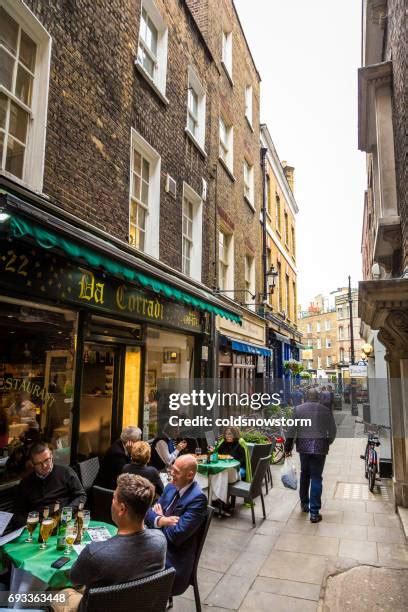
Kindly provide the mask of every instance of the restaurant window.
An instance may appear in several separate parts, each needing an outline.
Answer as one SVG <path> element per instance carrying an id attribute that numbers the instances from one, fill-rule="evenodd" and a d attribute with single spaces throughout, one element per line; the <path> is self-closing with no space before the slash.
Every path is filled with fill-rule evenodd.
<path id="1" fill-rule="evenodd" d="M 160 431 L 161 427 L 159 423 L 159 410 L 166 410 L 164 421 L 168 420 L 168 407 L 160 404 L 161 400 L 158 388 L 159 380 L 167 381 L 192 378 L 194 371 L 194 337 L 163 330 L 149 328 L 147 332 L 146 351 L 147 356 L 146 363 L 144 395 L 143 438 L 148 439 L 155 437 Z"/>
<path id="2" fill-rule="evenodd" d="M 76 335 L 76 314 L 69 311 L 42 308 L 21 302 L 10 302 L 0 301 L 0 334 L 3 340 L 0 347 L 0 482 L 12 481 L 26 472 L 29 449 L 34 442 L 43 441 L 52 446 L 56 463 L 70 464 L 71 417 L 74 383 L 74 370 Z"/>
<path id="3" fill-rule="evenodd" d="M 49 72 L 49 64 L 51 37 L 22 2 L 13 2 L 6 0 L 0 8 L 0 169 L 40 191 L 42 187 L 47 99 Z"/>

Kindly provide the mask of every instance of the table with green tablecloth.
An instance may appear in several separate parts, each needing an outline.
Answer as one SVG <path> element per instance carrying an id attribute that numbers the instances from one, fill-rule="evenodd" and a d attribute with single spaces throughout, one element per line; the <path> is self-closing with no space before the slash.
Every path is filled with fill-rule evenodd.
<path id="1" fill-rule="evenodd" d="M 236 481 L 239 477 L 239 472 L 240 462 L 234 459 L 224 460 L 217 459 L 217 461 L 209 463 L 198 463 L 198 481 L 203 488 L 205 488 L 205 481 L 201 480 L 202 478 L 206 478 L 208 483 L 208 498 L 210 504 L 213 496 L 213 495 L 219 499 L 226 503 L 228 499 L 228 484 Z"/>
<path id="2" fill-rule="evenodd" d="M 26 592 L 32 590 L 60 589 L 70 586 L 69 575 L 70 570 L 78 555 L 74 549 L 71 553 L 69 562 L 59 569 L 52 568 L 51 564 L 64 555 L 64 551 L 56 550 L 57 536 L 51 536 L 48 540 L 46 549 L 41 550 L 38 543 L 39 525 L 33 533 L 34 542 L 26 543 L 27 534 L 26 530 L 16 539 L 4 545 L 3 550 L 13 563 L 13 572 L 10 590 L 16 592 Z M 116 534 L 117 527 L 106 523 L 91 521 L 89 527 L 105 527 L 112 536 Z M 90 543 L 90 538 L 86 532 L 83 538 L 82 544 Z"/>

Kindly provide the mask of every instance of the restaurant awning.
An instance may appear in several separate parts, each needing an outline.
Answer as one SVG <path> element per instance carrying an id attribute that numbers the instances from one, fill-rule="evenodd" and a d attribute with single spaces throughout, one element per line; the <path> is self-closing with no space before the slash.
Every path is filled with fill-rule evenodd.
<path id="1" fill-rule="evenodd" d="M 73 225 L 62 219 L 47 212 L 42 211 L 33 205 L 3 191 L 7 202 L 6 212 L 9 216 L 7 220 L 7 230 L 14 240 L 27 237 L 33 239 L 38 246 L 44 249 L 58 249 L 71 259 L 84 262 L 93 268 L 100 268 L 114 276 L 119 276 L 136 283 L 144 288 L 163 295 L 167 298 L 225 318 L 241 325 L 241 317 L 238 310 L 224 306 L 221 300 L 202 288 L 161 270 L 121 249 L 116 245 Z"/>
<path id="2" fill-rule="evenodd" d="M 236 351 L 262 356 L 268 357 L 272 355 L 272 350 L 264 347 L 260 347 L 256 345 L 231 339 L 231 348 Z"/>

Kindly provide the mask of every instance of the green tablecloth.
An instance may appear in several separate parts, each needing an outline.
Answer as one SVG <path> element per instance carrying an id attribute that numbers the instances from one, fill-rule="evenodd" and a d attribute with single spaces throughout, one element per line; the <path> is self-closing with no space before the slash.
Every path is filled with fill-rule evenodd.
<path id="1" fill-rule="evenodd" d="M 69 573 L 72 566 L 78 556 L 74 549 L 71 554 L 71 560 L 60 569 L 51 568 L 51 564 L 56 560 L 64 555 L 64 552 L 56 549 L 57 536 L 51 536 L 47 543 L 47 549 L 41 550 L 37 541 L 39 527 L 37 527 L 33 534 L 34 542 L 30 543 L 23 542 L 27 537 L 26 529 L 18 538 L 3 546 L 4 551 L 11 560 L 15 567 L 22 569 L 29 572 L 37 578 L 47 583 L 49 588 L 58 589 L 71 586 L 69 579 Z M 105 526 L 113 536 L 117 531 L 116 526 L 96 521 L 90 521 L 90 527 Z M 83 539 L 83 544 L 91 541 L 86 533 Z"/>
<path id="2" fill-rule="evenodd" d="M 210 464 L 206 463 L 198 463 L 198 473 L 205 476 L 217 474 L 227 469 L 234 468 L 239 468 L 240 462 L 234 459 L 228 460 L 219 460 L 216 462 L 211 462 Z"/>

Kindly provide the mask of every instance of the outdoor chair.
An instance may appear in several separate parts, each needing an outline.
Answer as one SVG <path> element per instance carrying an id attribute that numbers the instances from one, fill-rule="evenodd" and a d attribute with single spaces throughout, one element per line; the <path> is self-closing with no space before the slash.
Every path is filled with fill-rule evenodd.
<path id="1" fill-rule="evenodd" d="M 100 467 L 99 457 L 94 457 L 78 463 L 80 479 L 85 490 L 87 492 L 89 491 L 94 483 Z"/>
<path id="2" fill-rule="evenodd" d="M 111 512 L 111 507 L 114 490 L 108 489 L 96 485 L 92 487 L 91 494 L 92 503 L 91 514 L 93 520 L 105 522 L 112 523 Z"/>
<path id="3" fill-rule="evenodd" d="M 265 507 L 262 489 L 262 483 L 266 473 L 269 468 L 271 458 L 271 455 L 261 458 L 259 460 L 251 483 L 240 481 L 229 485 L 228 492 L 231 498 L 231 504 L 233 511 L 235 508 L 236 497 L 242 497 L 250 502 L 251 506 L 252 520 L 254 526 L 256 525 L 254 507 L 254 500 L 260 496 L 261 498 L 264 520 L 266 518 Z"/>
<path id="4" fill-rule="evenodd" d="M 175 574 L 174 568 L 169 568 L 150 576 L 126 583 L 122 584 L 105 587 L 93 588 L 89 589 L 86 612 L 129 612 L 129 610 L 148 612 L 165 612 L 167 603 L 170 594 Z"/>
<path id="5" fill-rule="evenodd" d="M 274 448 L 275 442 L 272 442 L 268 444 L 255 444 L 252 451 L 251 458 L 251 462 L 252 474 L 255 474 L 258 463 L 260 459 L 267 456 L 272 454 Z M 269 491 L 268 486 L 268 481 L 273 487 L 271 471 L 270 470 L 270 465 L 265 474 L 264 481 L 267 495 Z"/>

